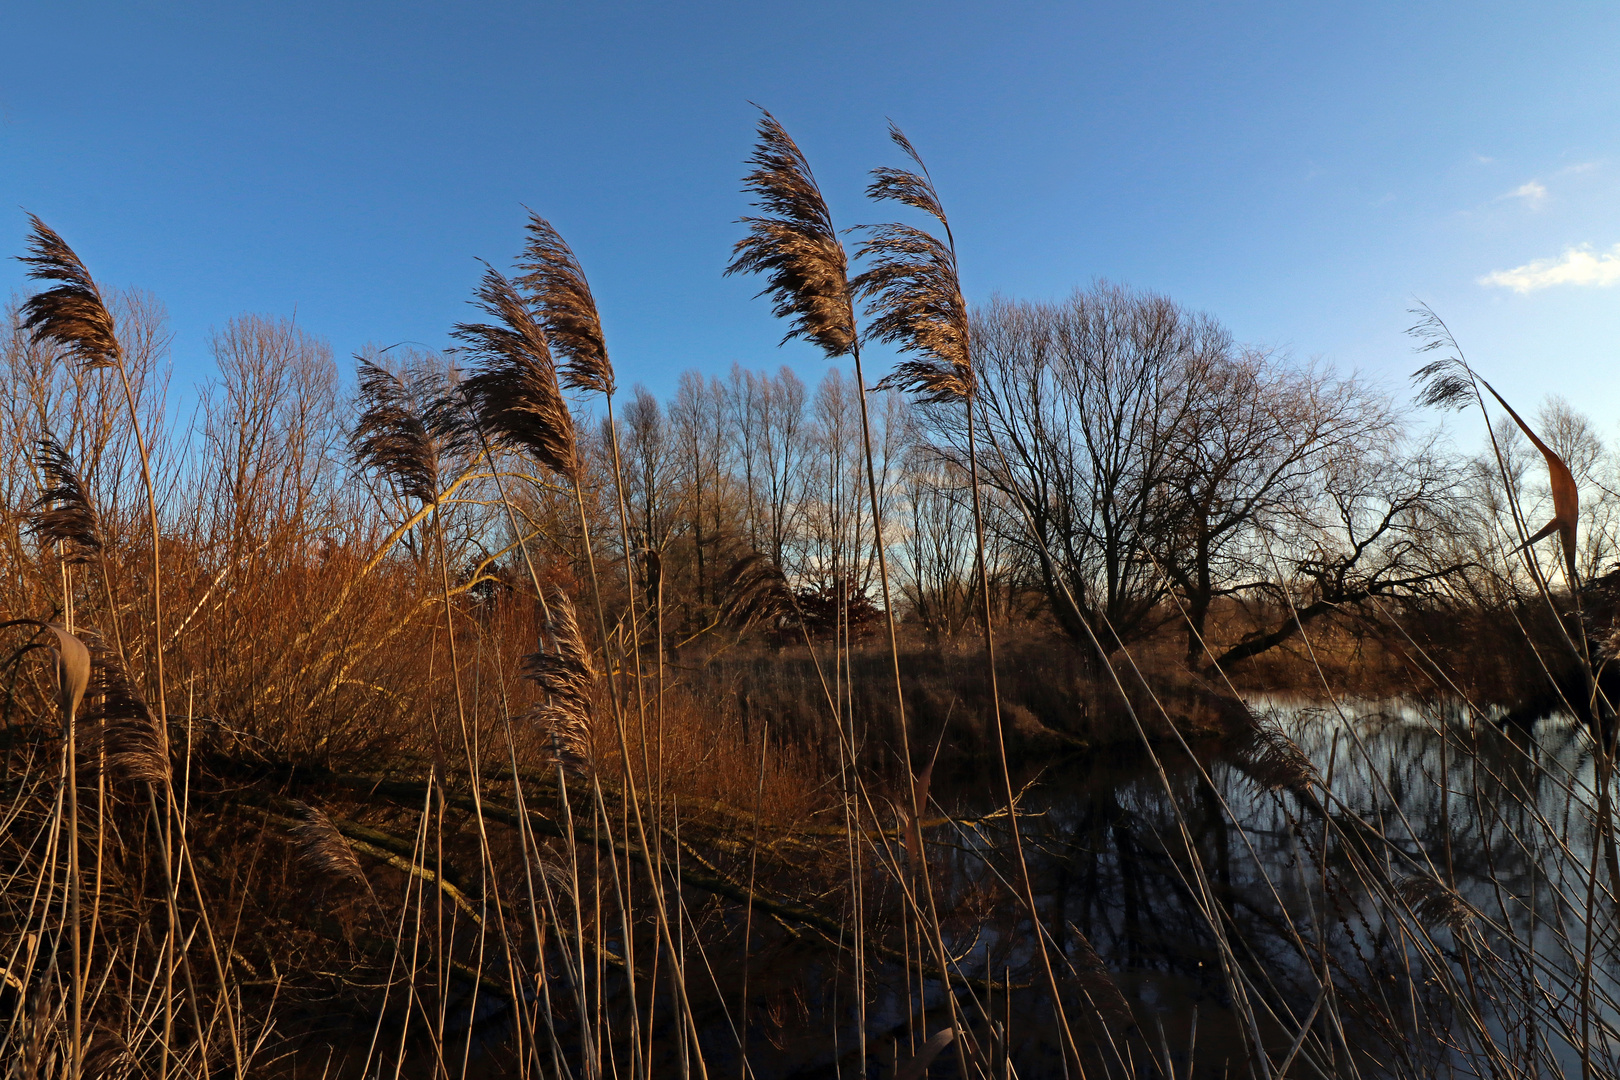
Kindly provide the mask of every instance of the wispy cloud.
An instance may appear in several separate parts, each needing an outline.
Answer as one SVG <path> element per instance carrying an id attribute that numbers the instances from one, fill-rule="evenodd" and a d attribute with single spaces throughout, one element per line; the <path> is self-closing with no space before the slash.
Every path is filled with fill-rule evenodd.
<path id="1" fill-rule="evenodd" d="M 1620 243 L 1606 252 L 1594 252 L 1589 245 L 1567 249 L 1561 256 L 1535 260 L 1514 268 L 1492 272 L 1478 279 L 1480 284 L 1508 288 L 1520 293 L 1527 293 L 1559 285 L 1606 287 L 1620 284 Z"/>
<path id="2" fill-rule="evenodd" d="M 1498 200 L 1516 199 L 1522 199 L 1527 206 L 1532 209 L 1538 209 L 1548 195 L 1548 188 L 1537 180 L 1532 179 L 1512 191 L 1500 196 Z"/>

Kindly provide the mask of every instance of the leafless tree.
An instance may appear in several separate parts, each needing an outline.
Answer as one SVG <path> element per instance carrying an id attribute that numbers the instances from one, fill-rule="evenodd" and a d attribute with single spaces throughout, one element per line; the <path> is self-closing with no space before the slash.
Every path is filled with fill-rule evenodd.
<path id="1" fill-rule="evenodd" d="M 1084 622 L 1108 646 L 1127 644 L 1159 626 L 1166 584 L 1146 552 L 1165 528 L 1167 494 L 1177 462 L 1171 435 L 1180 430 L 1196 399 L 1189 377 L 1192 356 L 1214 331 L 1208 320 L 1188 314 L 1164 297 L 1102 283 L 1057 305 L 995 301 L 976 314 L 980 406 L 992 447 L 984 468 L 985 483 L 1002 494 L 1017 512 L 1008 539 L 1027 550 L 1058 624 L 1077 641 L 1086 637 Z M 952 420 L 942 412 L 936 415 L 945 440 L 959 457 L 962 449 Z"/>
<path id="2" fill-rule="evenodd" d="M 902 501 L 901 557 L 896 563 L 902 568 L 901 589 L 913 619 L 931 636 L 951 638 L 958 634 L 974 616 L 974 535 L 962 525 L 968 513 L 968 479 L 958 464 L 919 438 L 910 448 L 900 478 Z"/>
<path id="3" fill-rule="evenodd" d="M 1227 669 L 1293 639 L 1314 621 L 1334 615 L 1384 624 L 1405 608 L 1443 596 L 1455 580 L 1476 566 L 1469 554 L 1453 545 L 1467 491 L 1464 472 L 1439 452 L 1436 437 L 1415 444 L 1393 436 L 1366 443 L 1346 442 L 1317 458 L 1310 478 L 1316 493 L 1278 510 L 1278 519 L 1268 524 L 1274 536 L 1265 546 L 1272 574 L 1243 590 L 1250 601 L 1258 600 L 1260 628 L 1215 654 L 1209 667 Z"/>
<path id="4" fill-rule="evenodd" d="M 625 410 L 619 433 L 634 544 L 642 549 L 642 565 L 648 569 L 643 583 L 650 611 L 657 603 L 658 575 L 650 571 L 655 565 L 661 575 L 666 550 L 678 528 L 679 500 L 674 467 L 674 450 L 667 420 L 657 399 L 639 384 L 634 389 L 632 400 Z"/>
<path id="5" fill-rule="evenodd" d="M 804 384 L 785 364 L 773 379 L 761 373 L 753 376 L 757 390 L 754 422 L 758 433 L 760 469 L 757 486 L 762 509 L 761 542 L 777 567 L 788 568 L 794 561 L 789 557 L 801 525 L 803 489 L 810 442 L 809 424 L 806 415 L 807 392 Z"/>
<path id="6" fill-rule="evenodd" d="M 1206 324 L 1186 358 L 1183 377 L 1191 397 L 1177 424 L 1164 434 L 1172 448 L 1163 493 L 1162 530 L 1149 538 L 1154 554 L 1177 589 L 1187 619 L 1186 656 L 1189 666 L 1198 663 L 1211 605 L 1216 598 L 1249 588 L 1249 579 L 1269 576 L 1268 560 L 1257 537 L 1275 522 L 1295 519 L 1293 512 L 1318 494 L 1330 460 L 1342 460 L 1345 447 L 1369 448 L 1387 440 L 1396 422 L 1388 400 L 1354 378 L 1342 378 L 1316 365 L 1292 365 L 1278 355 L 1257 350 L 1235 351 L 1225 334 Z"/>
<path id="7" fill-rule="evenodd" d="M 668 414 L 678 449 L 694 572 L 693 600 L 705 609 L 715 604 L 715 582 L 722 568 L 717 565 L 718 549 L 722 540 L 722 507 L 724 496 L 724 391 L 717 379 L 710 383 L 693 371 L 682 375 Z M 693 612 L 693 617 L 701 617 L 702 612 Z"/>

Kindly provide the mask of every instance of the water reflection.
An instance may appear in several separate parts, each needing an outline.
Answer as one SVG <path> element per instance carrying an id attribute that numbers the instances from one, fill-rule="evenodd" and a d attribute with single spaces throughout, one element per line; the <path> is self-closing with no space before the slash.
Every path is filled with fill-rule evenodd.
<path id="1" fill-rule="evenodd" d="M 1594 764 L 1591 741 L 1577 724 L 1553 718 L 1511 737 L 1455 708 L 1384 702 L 1318 707 L 1270 700 L 1256 703 L 1308 758 L 1321 782 L 1273 792 L 1256 782 L 1252 754 L 1160 746 L 1157 753 L 1109 752 L 1048 771 L 1024 799 L 1028 856 L 1045 927 L 1068 961 L 1062 994 L 1094 1066 L 1117 1075 L 1264 1075 L 1287 1059 L 1290 1075 L 1512 1075 L 1579 1072 L 1583 1046 L 1596 1074 L 1612 1073 L 1616 1061 L 1613 890 L 1620 880 L 1611 855 L 1593 859 Z M 1033 934 L 1005 911 L 995 934 L 957 935 L 965 971 L 1030 984 L 1007 995 L 1022 1075 L 1058 1075 L 1061 1065 L 1052 1005 L 1033 979 Z M 962 831 L 940 878 L 953 897 L 967 895 L 996 875 L 1013 878 L 1005 841 L 992 823 Z M 975 796 L 970 785 L 958 794 L 962 812 L 995 804 L 992 789 Z"/>

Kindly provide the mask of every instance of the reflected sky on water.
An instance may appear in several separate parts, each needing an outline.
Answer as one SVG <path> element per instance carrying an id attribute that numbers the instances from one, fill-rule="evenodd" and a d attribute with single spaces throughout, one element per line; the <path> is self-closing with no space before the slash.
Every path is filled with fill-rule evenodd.
<path id="1" fill-rule="evenodd" d="M 1615 973 L 1611 859 L 1593 865 L 1594 761 L 1590 737 L 1573 721 L 1549 717 L 1529 732 L 1505 733 L 1453 706 L 1387 701 L 1317 705 L 1262 699 L 1252 703 L 1314 765 L 1319 781 L 1293 790 L 1270 791 L 1255 781 L 1254 753 L 1231 747 L 1102 750 L 1046 769 L 1022 800 L 1028 861 L 1046 929 L 1072 965 L 1063 993 L 1071 1013 L 1105 1017 L 1082 1025 L 1092 1053 L 1153 1072 L 1165 1063 L 1200 1075 L 1247 1074 L 1257 1040 L 1278 1063 L 1311 1019 L 1292 1074 L 1488 1075 L 1505 1067 L 1548 1073 L 1579 1071 L 1578 1045 L 1587 1042 L 1599 1073 L 1614 1068 Z M 958 830 L 936 876 L 950 897 L 971 897 L 999 875 L 1015 878 L 1002 821 Z M 964 972 L 1018 980 L 1034 971 L 1033 935 L 1003 904 L 1001 922 L 952 935 Z M 1026 1071 L 1058 1066 L 1050 997 L 1033 987 L 1010 995 L 1031 1034 L 1021 1049 Z M 999 805 L 992 786 L 977 778 L 957 788 L 954 809 L 963 814 Z M 1102 1000 L 1114 993 L 1095 978 L 1098 965 L 1107 970 L 1129 1016 Z"/>

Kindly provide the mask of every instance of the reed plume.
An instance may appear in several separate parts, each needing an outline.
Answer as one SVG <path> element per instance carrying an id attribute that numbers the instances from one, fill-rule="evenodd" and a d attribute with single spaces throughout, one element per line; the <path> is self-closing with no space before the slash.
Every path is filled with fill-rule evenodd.
<path id="1" fill-rule="evenodd" d="M 613 394 L 615 383 L 598 312 L 588 281 L 572 249 L 547 220 L 532 212 L 526 230 L 530 236 L 517 265 L 524 273 L 516 279 L 539 317 L 553 351 L 559 355 L 558 371 L 562 384 L 571 389 Z"/>
<path id="2" fill-rule="evenodd" d="M 35 459 L 43 481 L 39 495 L 29 508 L 29 530 L 45 544 L 62 544 L 64 563 L 87 563 L 105 548 L 99 515 L 70 455 L 54 437 L 48 433 L 39 440 Z"/>
<path id="3" fill-rule="evenodd" d="M 1233 762 L 1259 787 L 1269 792 L 1284 790 L 1305 793 L 1312 785 L 1320 783 L 1320 774 L 1296 743 L 1268 720 L 1256 718 L 1253 729 L 1233 751 Z"/>
<path id="4" fill-rule="evenodd" d="M 28 278 L 60 284 L 32 296 L 21 305 L 22 323 L 34 342 L 53 341 L 86 369 L 121 366 L 122 352 L 115 331 L 115 322 L 87 268 L 60 236 L 34 215 L 28 215 L 33 232 L 26 243 L 31 253 L 17 258 L 30 267 Z"/>
<path id="5" fill-rule="evenodd" d="M 803 153 L 772 114 L 762 109 L 756 146 L 749 160 L 754 167 L 743 182 L 765 216 L 741 218 L 750 233 L 733 247 L 733 259 L 724 273 L 764 273 L 768 285 L 757 295 L 771 297 L 774 316 L 789 320 L 789 330 L 782 340 L 802 338 L 820 346 L 830 359 L 852 353 L 857 341 L 846 253 L 832 224 L 830 213 Z"/>
<path id="6" fill-rule="evenodd" d="M 917 166 L 917 171 L 884 167 L 876 168 L 866 194 L 874 200 L 894 200 L 924 211 L 939 221 L 945 239 L 910 225 L 893 223 L 865 227 L 870 237 L 859 247 L 858 256 L 871 261 L 869 268 L 851 282 L 852 291 L 870 302 L 866 338 L 899 344 L 903 358 L 878 388 L 899 388 L 936 403 L 971 399 L 974 387 L 967 305 L 962 294 L 954 242 L 945 212 L 919 154 L 898 127 L 890 124 L 890 137 Z"/>
<path id="7" fill-rule="evenodd" d="M 322 876 L 336 881 L 359 885 L 370 892 L 369 882 L 352 848 L 328 815 L 319 809 L 300 801 L 293 801 L 293 807 L 297 815 L 296 823 L 288 827 L 297 844 L 298 853 L 305 863 Z"/>
<path id="8" fill-rule="evenodd" d="M 759 552 L 752 552 L 736 560 L 721 578 L 720 589 L 726 598 L 721 610 L 721 620 L 740 631 L 762 620 L 792 614 L 796 609 L 794 597 L 783 572 L 771 559 Z"/>
<path id="9" fill-rule="evenodd" d="M 403 495 L 427 505 L 437 501 L 440 483 L 439 454 L 430 422 L 430 412 L 434 398 L 428 384 L 433 374 L 420 370 L 407 380 L 366 359 L 359 359 L 358 383 L 362 413 L 349 441 L 355 462 L 384 476 Z"/>
<path id="10" fill-rule="evenodd" d="M 1407 332 L 1420 340 L 1419 353 L 1440 352 L 1445 354 L 1420 368 L 1412 377 L 1421 386 L 1416 400 L 1422 406 L 1459 410 L 1476 403 L 1484 413 L 1485 404 L 1478 388 L 1482 386 L 1500 405 L 1545 459 L 1554 509 L 1554 518 L 1514 550 L 1524 550 L 1555 532 L 1559 535 L 1569 586 L 1577 587 L 1576 561 L 1578 546 L 1579 490 L 1572 473 L 1560 455 L 1546 445 L 1489 382 L 1472 370 L 1443 320 L 1425 305 L 1412 311 L 1419 319 Z"/>
<path id="11" fill-rule="evenodd" d="M 82 640 L 59 624 L 51 623 L 44 625 L 58 641 L 54 654 L 58 686 L 58 702 L 65 726 L 72 724 L 87 691 L 92 669 L 90 652 Z"/>
<path id="12" fill-rule="evenodd" d="M 547 698 L 529 712 L 529 718 L 552 739 L 558 765 L 576 772 L 588 773 L 592 768 L 592 751 L 595 708 L 593 694 L 598 676 L 590 652 L 583 640 L 572 601 L 557 589 L 549 603 L 546 635 L 550 640 L 550 651 L 539 650 L 524 657 L 522 672 Z"/>
<path id="13" fill-rule="evenodd" d="M 85 718 L 100 725 L 108 764 L 112 771 L 131 781 L 163 786 L 170 781 L 171 767 L 161 726 L 139 691 L 135 687 L 121 659 L 113 651 L 97 650 L 91 690 L 95 703 Z"/>
<path id="14" fill-rule="evenodd" d="M 57 703 L 63 716 L 64 728 L 69 726 L 89 688 L 92 667 L 91 654 L 83 641 L 60 624 L 25 617 L 0 622 L 0 629 L 24 626 L 33 628 L 35 632 L 42 630 L 50 632 L 58 644 L 51 650 L 57 681 Z"/>
<path id="15" fill-rule="evenodd" d="M 1396 886 L 1396 892 L 1419 920 L 1428 925 L 1445 925 L 1456 933 L 1464 930 L 1477 918 L 1477 912 L 1462 896 L 1439 880 L 1426 874 L 1420 874 L 1405 879 Z"/>
<path id="16" fill-rule="evenodd" d="M 538 463 L 572 482 L 578 478 L 580 466 L 573 420 L 561 393 L 546 331 L 507 277 L 487 267 L 473 301 L 498 322 L 457 324 L 452 335 L 465 344 L 476 365 L 472 374 L 461 386 L 467 402 L 483 431 L 500 443 L 528 452 Z"/>
<path id="17" fill-rule="evenodd" d="M 1104 1022 L 1123 1032 L 1136 1025 L 1135 1018 L 1118 984 L 1090 941 L 1072 921 L 1066 924 L 1072 941 L 1071 966 L 1080 988 Z"/>

